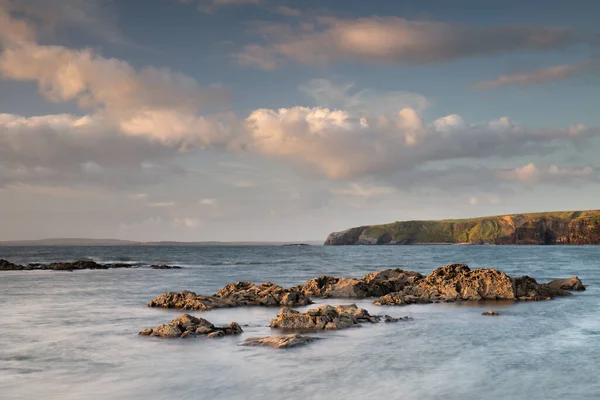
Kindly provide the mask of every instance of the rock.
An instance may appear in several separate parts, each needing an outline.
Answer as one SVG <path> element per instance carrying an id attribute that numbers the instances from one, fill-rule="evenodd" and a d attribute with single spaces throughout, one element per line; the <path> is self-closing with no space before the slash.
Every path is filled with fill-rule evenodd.
<path id="1" fill-rule="evenodd" d="M 308 344 L 320 339 L 315 337 L 306 336 L 298 334 L 291 334 L 287 335 L 271 336 L 259 338 L 249 338 L 244 341 L 241 345 L 248 346 L 267 346 L 277 348 L 289 348 L 301 346 Z"/>
<path id="2" fill-rule="evenodd" d="M 312 302 L 306 295 L 296 288 L 287 289 L 270 282 L 266 282 L 259 285 L 249 282 L 236 282 L 228 285 L 219 290 L 214 296 L 220 298 L 227 299 L 245 305 L 274 306 L 287 306 L 291 307 L 312 304 Z"/>
<path id="3" fill-rule="evenodd" d="M 15 264 L 3 259 L 0 259 L 0 270 L 3 271 L 14 271 L 23 270 L 27 269 L 27 267 L 20 265 Z"/>
<path id="4" fill-rule="evenodd" d="M 90 260 L 80 260 L 72 262 L 58 262 L 49 264 L 33 263 L 24 266 L 11 263 L 5 260 L 0 260 L 0 271 L 21 270 L 49 270 L 64 271 L 87 270 L 101 270 L 123 268 L 132 268 L 133 265 L 124 263 L 104 264 L 99 264 Z"/>
<path id="5" fill-rule="evenodd" d="M 403 317 L 397 317 L 399 318 L 392 317 L 388 315 L 384 315 L 383 319 L 385 323 L 394 323 L 404 321 L 409 321 L 414 319 L 412 318 L 407 316 Z"/>
<path id="6" fill-rule="evenodd" d="M 548 286 L 553 289 L 558 289 L 570 291 L 585 291 L 585 287 L 581 281 L 576 275 L 570 278 L 554 280 L 549 282 Z"/>
<path id="7" fill-rule="evenodd" d="M 218 330 L 218 331 L 213 332 L 208 334 L 207 337 L 211 339 L 218 338 L 220 338 L 226 335 L 225 334 L 223 331 Z"/>
<path id="8" fill-rule="evenodd" d="M 482 315 L 487 316 L 499 316 L 500 314 L 500 313 L 494 310 L 489 310 L 487 311 L 482 313 Z"/>
<path id="9" fill-rule="evenodd" d="M 173 338 L 180 337 L 183 332 L 178 326 L 169 324 L 162 324 L 153 329 L 151 336 L 157 336 L 167 338 Z"/>
<path id="10" fill-rule="evenodd" d="M 226 308 L 246 306 L 271 306 L 275 307 L 288 306 L 302 306 L 313 303 L 309 297 L 296 288 L 287 289 L 269 282 L 258 285 L 250 282 L 236 282 L 228 285 L 219 290 L 214 296 L 202 296 L 190 291 L 174 292 L 165 293 L 156 297 L 148 303 L 148 307 L 174 308 L 188 310 L 198 310 L 200 311 L 221 308 Z"/>
<path id="11" fill-rule="evenodd" d="M 165 338 L 186 338 L 201 337 L 215 338 L 227 335 L 237 335 L 243 332 L 242 328 L 235 322 L 231 322 L 228 326 L 222 327 L 215 327 L 212 323 L 202 318 L 198 318 L 187 314 L 183 314 L 167 324 L 162 324 L 153 329 L 151 328 L 145 329 L 139 332 L 139 335 L 164 337 Z"/>
<path id="12" fill-rule="evenodd" d="M 220 308 L 224 308 L 239 307 L 243 305 L 239 302 L 213 296 L 202 296 L 190 291 L 183 291 L 179 292 L 169 292 L 158 296 L 148 303 L 148 307 L 172 308 L 186 310 L 195 310 L 199 311 L 210 310 Z"/>
<path id="13" fill-rule="evenodd" d="M 303 313 L 287 308 L 282 308 L 276 318 L 272 320 L 270 326 L 273 328 L 278 328 L 286 330 L 334 330 L 360 326 L 360 322 L 369 322 L 373 323 L 378 321 L 377 317 L 372 316 L 365 310 L 352 305 L 333 307 L 329 305 L 324 305 L 317 308 L 308 310 L 307 312 Z"/>
<path id="14" fill-rule="evenodd" d="M 567 291 L 557 288 L 553 288 L 546 284 L 538 284 L 536 280 L 528 276 L 518 277 L 513 279 L 514 291 L 514 295 L 517 300 L 526 301 L 531 301 L 550 300 L 554 297 L 559 296 L 569 296 L 572 294 Z"/>
<path id="15" fill-rule="evenodd" d="M 330 298 L 354 298 L 377 297 L 401 290 L 407 285 L 412 285 L 417 281 L 423 278 L 420 273 L 399 269 L 390 269 L 368 274 L 363 278 L 343 278 L 339 277 L 323 276 L 309 280 L 303 285 L 298 286 L 298 289 L 306 295 Z"/>
<path id="16" fill-rule="evenodd" d="M 562 284 L 568 287 L 580 287 L 572 277 L 566 284 L 562 281 L 554 281 L 553 285 L 547 284 L 538 284 L 534 279 L 529 277 L 511 278 L 502 271 L 490 269 L 478 269 L 472 270 L 465 264 L 452 264 L 438 268 L 426 277 L 422 279 L 415 278 L 412 282 L 406 282 L 403 289 L 383 296 L 373 302 L 377 305 L 400 305 L 422 303 L 492 300 L 544 300 L 559 296 L 567 296 L 571 294 L 560 288 Z"/>
<path id="17" fill-rule="evenodd" d="M 89 260 L 80 260 L 73 262 L 61 262 L 53 263 L 48 265 L 49 269 L 60 271 L 69 271 L 89 269 L 108 269 L 108 266 L 99 264 L 93 261 Z"/>
<path id="18" fill-rule="evenodd" d="M 181 269 L 183 268 L 179 266 L 161 265 L 151 265 L 150 268 L 153 269 Z"/>

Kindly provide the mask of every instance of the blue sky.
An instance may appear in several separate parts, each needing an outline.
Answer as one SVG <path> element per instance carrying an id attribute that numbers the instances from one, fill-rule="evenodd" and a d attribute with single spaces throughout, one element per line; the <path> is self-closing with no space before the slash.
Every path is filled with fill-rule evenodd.
<path id="1" fill-rule="evenodd" d="M 600 191 L 597 154 L 600 130 L 597 52 L 599 33 L 595 19 L 600 6 L 594 1 L 401 1 L 152 0 L 148 1 L 70 0 L 0 0 L 0 217 L 9 223 L 0 228 L 0 240 L 57 237 L 107 237 L 148 240 L 319 240 L 332 231 L 358 225 L 408 219 L 447 218 L 534 211 L 594 208 Z"/>

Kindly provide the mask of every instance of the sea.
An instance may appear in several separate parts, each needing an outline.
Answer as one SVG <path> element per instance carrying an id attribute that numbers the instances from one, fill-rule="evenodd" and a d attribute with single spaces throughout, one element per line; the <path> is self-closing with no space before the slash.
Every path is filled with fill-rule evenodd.
<path id="1" fill-rule="evenodd" d="M 339 247 L 317 246 L 293 247 L 272 246 L 192 247 L 0 247 L 0 257 L 16 263 L 40 263 L 89 259 L 102 263 L 128 262 L 134 268 L 105 270 L 0 272 L 0 400 L 218 399 L 391 399 L 414 400 L 443 399 L 529 399 L 600 399 L 600 247 L 584 246 L 359 246 Z M 427 274 L 437 267 L 452 263 L 467 263 L 473 268 L 498 268 L 512 276 L 529 275 L 541 282 L 576 275 L 587 285 L 587 291 L 550 301 L 511 303 L 502 302 L 441 304 L 376 307 L 368 299 L 355 301 L 340 299 L 317 300 L 317 304 L 357 304 L 373 313 L 413 317 L 412 321 L 363 325 L 359 328 L 315 333 L 323 339 L 304 347 L 288 349 L 246 347 L 238 345 L 246 338 L 274 334 L 268 326 L 279 310 L 258 307 L 192 312 L 218 325 L 237 321 L 244 329 L 243 335 L 218 339 L 165 339 L 138 336 L 139 330 L 168 322 L 182 311 L 146 307 L 149 300 L 164 292 L 186 290 L 209 295 L 232 281 L 272 282 L 290 287 L 320 275 L 359 277 L 376 270 L 402 268 Z M 182 265 L 180 270 L 153 270 L 146 267 L 151 264 Z M 493 307 L 501 316 L 487 317 L 480 314 Z"/>

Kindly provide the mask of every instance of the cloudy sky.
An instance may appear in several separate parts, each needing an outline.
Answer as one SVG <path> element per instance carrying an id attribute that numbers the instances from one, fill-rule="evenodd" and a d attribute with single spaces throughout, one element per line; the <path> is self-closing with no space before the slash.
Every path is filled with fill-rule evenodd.
<path id="1" fill-rule="evenodd" d="M 488 3 L 478 0 L 372 0 L 0 0 L 0 240 L 64 237 L 116 238 L 142 240 L 323 240 L 329 232 L 360 225 L 411 219 L 434 219 L 539 211 L 599 208 L 600 189 L 600 83 L 598 54 L 600 5 L 597 1 L 509 0 Z"/>

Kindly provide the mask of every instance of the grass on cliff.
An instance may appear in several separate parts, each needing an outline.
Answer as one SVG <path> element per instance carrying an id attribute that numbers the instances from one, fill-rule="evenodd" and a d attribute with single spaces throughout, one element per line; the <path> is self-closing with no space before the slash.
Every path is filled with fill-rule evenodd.
<path id="1" fill-rule="evenodd" d="M 572 224 L 582 220 L 589 220 L 591 225 L 600 225 L 600 210 L 580 211 L 533 213 L 463 219 L 432 221 L 412 221 L 396 222 L 389 224 L 371 226 L 364 231 L 363 235 L 374 238 L 379 237 L 388 231 L 392 235 L 392 241 L 401 242 L 434 243 L 470 243 L 482 241 L 488 243 L 493 243 L 501 238 L 509 236 L 514 233 L 516 228 L 533 228 L 541 221 L 549 222 L 562 221 L 567 224 Z"/>

